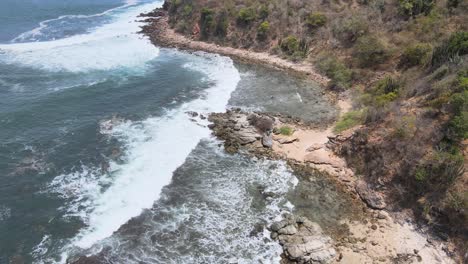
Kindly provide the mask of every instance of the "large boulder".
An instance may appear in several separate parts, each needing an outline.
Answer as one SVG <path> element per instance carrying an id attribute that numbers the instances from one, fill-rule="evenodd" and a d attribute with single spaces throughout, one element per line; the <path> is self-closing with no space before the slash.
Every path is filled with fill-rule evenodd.
<path id="1" fill-rule="evenodd" d="M 272 232 L 272 238 L 277 238 L 283 249 L 285 258 L 295 263 L 306 263 L 310 264 L 321 263 L 319 264 L 329 263 L 336 257 L 336 251 L 333 246 L 333 242 L 331 238 L 325 235 L 318 224 L 311 221 L 304 217 L 297 217 L 297 218 L 289 216 L 287 219 L 273 223 L 270 228 Z"/>
<path id="2" fill-rule="evenodd" d="M 266 132 L 263 134 L 262 141 L 262 145 L 267 148 L 272 148 L 273 144 L 272 133 L 270 132 Z"/>

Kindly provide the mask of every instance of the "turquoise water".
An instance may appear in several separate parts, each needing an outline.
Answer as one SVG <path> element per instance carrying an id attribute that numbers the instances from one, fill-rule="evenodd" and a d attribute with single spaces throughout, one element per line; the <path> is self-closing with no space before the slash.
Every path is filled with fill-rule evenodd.
<path id="1" fill-rule="evenodd" d="M 140 25 L 138 15 L 162 5 L 153 1 L 106 1 L 10 0 L 0 2 L 0 160 L 0 263 L 60 263 L 90 254 L 119 263 L 214 263 L 236 261 L 243 263 L 277 263 L 280 247 L 268 238 L 266 230 L 252 234 L 252 226 L 264 224 L 292 208 L 284 196 L 295 187 L 296 179 L 282 162 L 255 161 L 241 156 L 227 156 L 206 127 L 207 120 L 191 120 L 186 111 L 195 111 L 205 114 L 224 110 L 229 105 L 265 111 L 287 111 L 293 108 L 307 114 L 306 118 L 324 121 L 334 117 L 334 109 L 320 97 L 317 87 L 291 81 L 286 75 L 235 64 L 230 58 L 202 53 L 191 54 L 175 50 L 155 47 L 138 32 Z M 274 199 L 266 201 L 258 192 L 265 189 L 278 194 Z"/>

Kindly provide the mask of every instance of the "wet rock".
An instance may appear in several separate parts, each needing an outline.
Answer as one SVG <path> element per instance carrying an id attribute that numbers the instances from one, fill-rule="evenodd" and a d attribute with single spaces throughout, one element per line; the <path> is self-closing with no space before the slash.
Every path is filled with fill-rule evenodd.
<path id="1" fill-rule="evenodd" d="M 281 220 L 283 221 L 279 221 L 274 223 L 270 226 L 270 230 L 274 232 L 278 232 L 281 228 L 285 227 L 288 223 L 286 220 Z"/>
<path id="2" fill-rule="evenodd" d="M 199 114 L 197 112 L 193 111 L 188 111 L 184 113 L 188 114 L 190 117 L 197 117 Z"/>
<path id="3" fill-rule="evenodd" d="M 381 194 L 370 189 L 365 181 L 361 180 L 357 182 L 355 187 L 356 191 L 364 202 L 370 207 L 374 209 L 378 209 L 380 210 L 385 208 L 386 204 L 382 195 L 383 194 Z"/>

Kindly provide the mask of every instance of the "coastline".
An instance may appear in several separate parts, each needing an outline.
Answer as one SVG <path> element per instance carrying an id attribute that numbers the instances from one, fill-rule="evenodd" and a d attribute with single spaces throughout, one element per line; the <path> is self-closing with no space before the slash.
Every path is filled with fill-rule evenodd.
<path id="1" fill-rule="evenodd" d="M 444 242 L 433 238 L 426 229 L 422 232 L 411 217 L 402 213 L 390 213 L 385 210 L 386 206 L 381 195 L 370 190 L 365 182 L 359 179 L 347 165 L 345 160 L 335 154 L 334 146 L 353 136 L 354 128 L 337 135 L 333 131 L 334 122 L 324 129 L 311 128 L 282 116 L 273 116 L 266 113 L 260 114 L 274 119 L 275 126 L 290 126 L 295 131 L 291 136 L 284 136 L 276 134 L 271 135 L 271 147 L 265 148 L 263 141 L 264 134 L 256 132 L 255 127 L 248 124 L 248 115 L 238 110 L 211 114 L 210 119 L 214 124 L 210 127 L 216 137 L 224 141 L 225 149 L 229 152 L 233 153 L 246 150 L 249 154 L 259 157 L 285 160 L 289 163 L 300 167 L 323 172 L 328 175 L 357 201 L 367 206 L 366 211 L 368 218 L 363 221 L 344 220 L 343 224 L 349 227 L 350 235 L 333 243 L 340 255 L 335 256 L 332 263 L 370 263 L 374 262 L 389 263 L 396 261 L 434 263 L 454 263 L 444 250 L 448 247 Z M 175 48 L 192 51 L 202 51 L 221 54 L 246 63 L 260 64 L 267 67 L 286 71 L 294 75 L 307 78 L 324 86 L 328 85 L 329 79 L 317 73 L 311 65 L 290 62 L 270 54 L 232 48 L 190 39 L 176 32 L 169 27 L 167 14 L 159 17 L 145 19 L 149 24 L 143 28 L 142 32 L 148 36 L 153 44 L 164 47 Z M 350 99 L 338 100 L 337 105 L 340 109 L 340 116 L 351 109 Z M 240 136 L 235 134 L 245 128 L 249 130 L 244 135 L 250 134 L 251 138 L 248 143 L 239 142 Z M 294 223 L 285 225 L 284 229 L 299 229 L 301 222 Z M 285 261 L 297 261 L 288 258 L 283 255 Z M 287 256 L 287 245 L 283 245 L 280 239 Z M 233 126 L 240 124 L 241 130 Z"/>
<path id="2" fill-rule="evenodd" d="M 257 52 L 229 47 L 224 47 L 213 43 L 209 43 L 190 39 L 182 35 L 177 33 L 169 26 L 167 13 L 160 12 L 162 16 L 155 18 L 151 18 L 144 20 L 149 24 L 142 28 L 142 33 L 148 36 L 153 44 L 164 47 L 175 48 L 194 51 L 203 51 L 211 53 L 215 53 L 233 58 L 241 62 L 253 64 L 260 64 L 267 67 L 287 71 L 294 75 L 307 78 L 323 86 L 327 85 L 329 81 L 327 77 L 318 73 L 311 64 L 301 63 L 295 63 L 264 52 Z"/>

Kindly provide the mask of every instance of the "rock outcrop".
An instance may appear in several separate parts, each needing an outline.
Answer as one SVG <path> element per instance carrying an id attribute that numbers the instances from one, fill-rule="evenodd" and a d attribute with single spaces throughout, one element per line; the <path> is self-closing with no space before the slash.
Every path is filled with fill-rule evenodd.
<path id="1" fill-rule="evenodd" d="M 285 220 L 273 223 L 270 227 L 272 239 L 277 239 L 282 246 L 284 251 L 284 256 L 283 263 L 302 263 L 306 264 L 325 263 L 329 263 L 336 257 L 336 252 L 333 246 L 333 242 L 331 238 L 323 234 L 321 227 L 316 223 L 312 222 L 304 217 L 299 217 L 287 216 Z"/>

